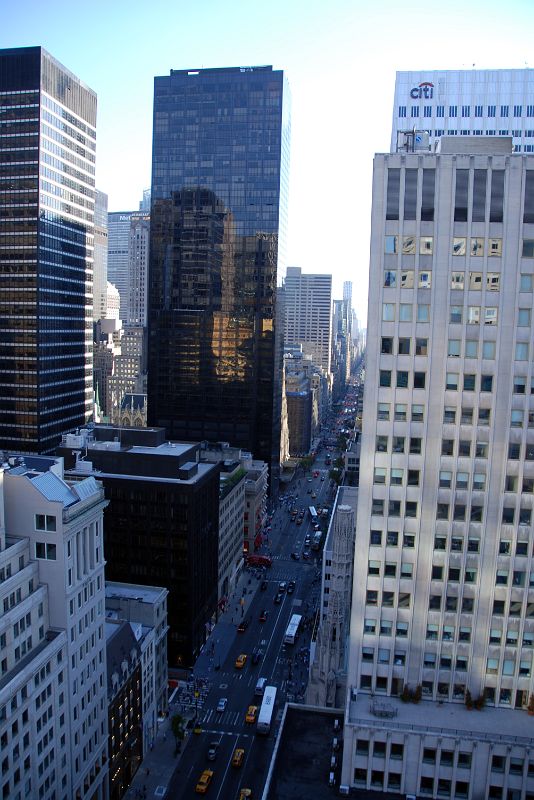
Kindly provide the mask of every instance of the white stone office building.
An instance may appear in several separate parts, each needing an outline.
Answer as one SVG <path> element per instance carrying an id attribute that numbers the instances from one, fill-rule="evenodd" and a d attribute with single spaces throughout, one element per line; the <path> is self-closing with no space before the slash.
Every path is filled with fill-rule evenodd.
<path id="1" fill-rule="evenodd" d="M 534 690 L 534 574 L 532 532 L 534 497 L 533 291 L 534 287 L 534 157 L 512 154 L 512 138 L 442 138 L 439 153 L 376 155 L 374 165 L 368 333 L 351 630 L 351 641 L 342 784 L 423 795 L 462 798 L 534 798 L 534 730 L 525 709 Z M 399 701 L 403 692 L 422 699 L 419 705 Z M 484 712 L 468 708 L 482 699 L 486 700 Z"/>
<path id="2" fill-rule="evenodd" d="M 310 678 L 307 691 L 307 702 L 319 706 L 337 706 L 343 703 L 343 691 L 345 687 L 348 663 L 350 615 L 353 579 L 355 527 L 358 491 L 356 487 L 340 486 L 337 492 L 323 551 L 320 602 L 320 617 L 316 638 L 310 642 Z"/>
<path id="3" fill-rule="evenodd" d="M 2 796 L 14 800 L 25 797 L 66 799 L 107 798 L 107 743 L 106 656 L 103 626 L 104 602 L 103 512 L 106 503 L 101 485 L 91 477 L 75 485 L 63 481 L 62 459 L 27 456 L 2 467 L 0 506 L 0 741 L 2 756 Z"/>
<path id="4" fill-rule="evenodd" d="M 330 373 L 331 365 L 332 311 L 332 276 L 327 274 L 303 274 L 299 267 L 288 267 L 284 284 L 285 300 L 285 326 L 284 337 L 286 346 L 301 344 L 304 355 L 309 356 L 315 365 L 323 368 L 326 374 Z"/>
<path id="5" fill-rule="evenodd" d="M 125 620 L 131 624 L 141 655 L 142 695 L 143 757 L 153 745 L 158 729 L 158 716 L 168 711 L 168 685 L 167 636 L 169 628 L 167 620 L 167 602 L 168 590 L 161 587 L 107 581 L 105 587 L 106 620 Z"/>
<path id="6" fill-rule="evenodd" d="M 476 70 L 431 70 L 397 72 L 394 97 L 391 151 L 395 152 L 397 145 L 397 132 L 416 129 L 429 132 L 431 147 L 437 138 L 447 135 L 466 136 L 513 136 L 514 151 L 526 153 L 534 152 L 534 70 L 527 69 Z"/>

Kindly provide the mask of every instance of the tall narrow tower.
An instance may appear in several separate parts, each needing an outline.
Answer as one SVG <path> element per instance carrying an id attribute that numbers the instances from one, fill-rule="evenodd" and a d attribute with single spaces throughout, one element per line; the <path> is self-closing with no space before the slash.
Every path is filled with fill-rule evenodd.
<path id="1" fill-rule="evenodd" d="M 0 447 L 14 450 L 51 452 L 59 442 L 62 434 L 86 423 L 92 412 L 92 299 L 95 191 L 94 184 L 95 156 L 96 94 L 40 47 L 0 50 L 0 155 L 4 190 L 0 194 L 0 410 Z"/>
<path id="2" fill-rule="evenodd" d="M 171 71 L 169 76 L 155 78 L 149 294 L 149 327 L 148 404 L 149 424 L 164 426 L 170 439 L 224 440 L 245 448 L 271 465 L 272 489 L 277 482 L 279 463 L 282 353 L 277 335 L 276 291 L 279 268 L 284 259 L 289 145 L 289 99 L 283 73 L 268 66 L 260 67 Z"/>

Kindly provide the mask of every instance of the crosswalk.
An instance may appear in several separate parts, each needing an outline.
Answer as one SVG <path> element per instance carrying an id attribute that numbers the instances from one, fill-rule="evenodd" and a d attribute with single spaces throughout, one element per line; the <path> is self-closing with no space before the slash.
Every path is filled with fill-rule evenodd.
<path id="1" fill-rule="evenodd" d="M 241 710 L 237 711 L 233 711 L 229 710 L 221 713 L 216 711 L 213 709 L 207 709 L 200 718 L 200 721 L 204 729 L 210 724 L 216 724 L 217 728 L 234 728 L 239 725 L 241 727 L 244 723 L 245 712 Z"/>

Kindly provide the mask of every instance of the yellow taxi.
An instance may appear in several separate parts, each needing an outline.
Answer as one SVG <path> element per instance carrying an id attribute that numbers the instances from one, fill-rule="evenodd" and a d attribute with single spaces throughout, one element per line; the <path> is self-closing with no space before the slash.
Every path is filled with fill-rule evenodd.
<path id="1" fill-rule="evenodd" d="M 252 790 L 249 788 L 241 788 L 239 792 L 238 799 L 236 800 L 247 800 L 247 798 L 251 798 L 252 796 Z"/>
<path id="2" fill-rule="evenodd" d="M 242 748 L 235 748 L 232 758 L 232 763 L 231 761 L 233 767 L 241 767 L 244 757 L 245 750 Z"/>
<path id="3" fill-rule="evenodd" d="M 252 705 L 250 705 L 245 716 L 245 722 L 248 723 L 253 723 L 256 721 L 256 717 L 258 709 L 258 706 Z"/>
<path id="4" fill-rule="evenodd" d="M 214 774 L 212 770 L 207 769 L 202 772 L 197 783 L 195 791 L 202 794 L 206 793 Z"/>
<path id="5" fill-rule="evenodd" d="M 245 654 L 239 654 L 235 662 L 235 668 L 239 669 L 243 668 L 247 660 L 247 655 Z"/>

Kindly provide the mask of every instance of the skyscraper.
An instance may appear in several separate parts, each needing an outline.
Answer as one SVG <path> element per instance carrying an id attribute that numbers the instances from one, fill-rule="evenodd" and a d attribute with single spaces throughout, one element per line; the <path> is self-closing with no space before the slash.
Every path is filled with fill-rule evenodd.
<path id="1" fill-rule="evenodd" d="M 331 365 L 332 329 L 332 276 L 327 274 L 303 274 L 299 267 L 288 267 L 284 284 L 285 292 L 285 346 L 301 344 L 304 354 L 311 357 L 315 366 L 323 368 L 328 375 Z"/>
<path id="2" fill-rule="evenodd" d="M 276 289 L 279 267 L 284 258 L 289 146 L 289 99 L 283 73 L 266 66 L 262 67 L 170 71 L 169 76 L 155 78 L 149 292 L 149 321 L 148 404 L 149 424 L 164 426 L 170 439 L 229 441 L 271 464 L 271 476 L 275 485 L 279 462 L 282 352 L 277 332 Z"/>
<path id="3" fill-rule="evenodd" d="M 397 132 L 416 129 L 429 132 L 429 144 L 444 135 L 471 136 L 512 136 L 515 152 L 534 153 L 534 73 L 532 69 L 477 70 L 430 70 L 397 72 L 394 98 L 391 152 L 395 152 L 397 145 Z"/>
<path id="4" fill-rule="evenodd" d="M 95 322 L 107 316 L 107 271 L 108 249 L 108 228 L 107 219 L 108 195 L 96 189 L 95 207 L 94 250 L 93 291 L 93 321 Z"/>
<path id="5" fill-rule="evenodd" d="M 534 263 L 534 156 L 512 155 L 512 138 L 444 137 L 437 153 L 376 155 L 374 169 L 368 330 L 362 442 L 354 578 L 343 784 L 433 796 L 504 798 L 534 793 L 534 771 L 528 760 L 534 740 L 525 710 L 533 691 L 534 615 L 532 520 L 534 489 L 534 404 L 532 367 Z M 485 704 L 484 714 L 468 712 Z"/>
<path id="6" fill-rule="evenodd" d="M 92 412 L 92 297 L 95 190 L 94 186 L 96 94 L 40 47 L 0 50 L 0 132 L 0 158 L 3 164 L 2 181 L 6 189 L 0 195 L 0 321 L 2 332 L 0 347 L 0 448 L 52 452 L 63 433 L 87 422 Z"/>
<path id="7" fill-rule="evenodd" d="M 131 219 L 137 212 L 132 211 L 108 212 L 108 280 L 119 290 L 120 300 L 120 319 L 124 322 L 128 321 L 128 308 L 130 295 L 129 290 L 129 255 L 130 241 Z"/>

